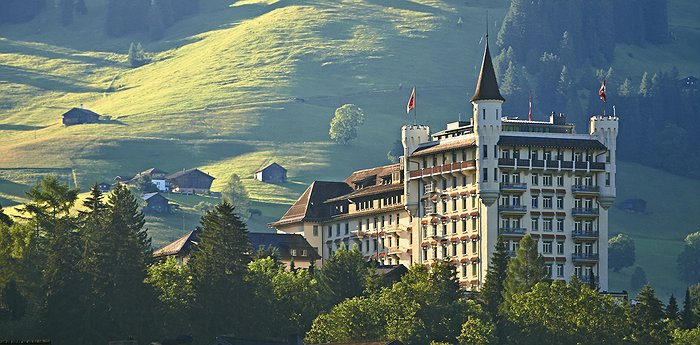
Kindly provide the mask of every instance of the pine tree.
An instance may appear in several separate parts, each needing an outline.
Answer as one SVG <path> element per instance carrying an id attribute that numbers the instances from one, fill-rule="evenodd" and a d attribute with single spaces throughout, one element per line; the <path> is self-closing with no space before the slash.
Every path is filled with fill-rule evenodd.
<path id="1" fill-rule="evenodd" d="M 509 257 L 506 245 L 502 238 L 499 236 L 494 252 L 490 260 L 486 276 L 486 280 L 480 294 L 486 306 L 486 308 L 494 319 L 497 317 L 498 307 L 503 301 L 503 295 L 504 283 L 506 279 Z"/>
<path id="2" fill-rule="evenodd" d="M 686 329 L 690 329 L 694 328 L 697 324 L 696 322 L 696 318 L 693 311 L 694 307 L 694 302 L 690 294 L 690 290 L 686 289 L 685 297 L 683 304 L 683 309 L 680 315 L 681 323 L 682 327 Z"/>
<path id="3" fill-rule="evenodd" d="M 631 338 L 639 344 L 664 344 L 668 343 L 669 335 L 667 330 L 663 321 L 665 315 L 662 302 L 656 296 L 653 288 L 647 283 L 639 292 L 636 298 L 636 304 L 632 306 L 629 314 L 631 327 Z"/>
<path id="4" fill-rule="evenodd" d="M 548 277 L 546 268 L 543 257 L 538 252 L 537 243 L 529 234 L 524 236 L 521 240 L 515 257 L 509 261 L 505 283 L 504 284 L 504 302 L 510 302 L 513 295 L 529 291 L 537 283 L 543 281 Z"/>
<path id="5" fill-rule="evenodd" d="M 342 245 L 334 254 L 331 258 L 324 263 L 321 269 L 319 280 L 319 285 L 323 292 L 323 296 L 327 297 L 327 304 L 328 309 L 346 299 L 361 295 L 364 289 L 364 284 L 369 274 L 369 270 L 361 253 L 355 248 L 348 250 Z"/>
<path id="6" fill-rule="evenodd" d="M 651 95 L 651 84 L 650 86 L 651 81 L 649 80 L 648 73 L 644 71 L 640 84 L 638 94 L 643 97 L 650 97 Z"/>
<path id="7" fill-rule="evenodd" d="M 18 288 L 17 282 L 13 279 L 7 282 L 0 292 L 0 306 L 3 306 L 8 315 L 10 320 L 17 320 L 23 317 L 27 310 L 27 301 Z"/>
<path id="8" fill-rule="evenodd" d="M 668 305 L 667 306 L 665 311 L 666 317 L 670 319 L 671 320 L 677 320 L 679 317 L 679 309 L 676 298 L 673 294 L 671 294 Z"/>
<path id="9" fill-rule="evenodd" d="M 627 97 L 633 94 L 631 82 L 629 78 L 625 78 L 624 82 L 622 83 L 618 89 L 618 95 L 622 97 Z"/>
<path id="10" fill-rule="evenodd" d="M 229 203 L 225 201 L 201 217 L 202 228 L 198 250 L 191 261 L 195 290 L 197 294 L 193 320 L 197 320 L 198 328 L 204 337 L 208 337 L 223 333 L 245 334 L 247 326 L 245 322 L 250 293 L 244 283 L 244 277 L 250 257 L 251 248 L 246 227 L 237 215 L 234 207 Z"/>

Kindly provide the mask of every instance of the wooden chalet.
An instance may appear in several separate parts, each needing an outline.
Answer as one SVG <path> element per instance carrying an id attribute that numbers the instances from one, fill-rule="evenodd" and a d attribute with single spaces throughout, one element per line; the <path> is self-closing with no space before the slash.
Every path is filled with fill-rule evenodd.
<path id="1" fill-rule="evenodd" d="M 159 193 L 155 192 L 156 193 L 148 193 L 144 194 L 141 198 L 145 201 L 147 205 L 143 208 L 144 213 L 169 213 L 170 211 L 169 201 L 163 196 Z"/>
<path id="2" fill-rule="evenodd" d="M 159 259 L 165 259 L 170 256 L 174 256 L 178 263 L 186 263 L 189 261 L 192 252 L 196 247 L 199 241 L 198 234 L 198 230 L 193 230 L 169 244 L 153 252 L 153 257 Z"/>
<path id="3" fill-rule="evenodd" d="M 62 116 L 62 124 L 65 126 L 93 123 L 98 123 L 100 115 L 96 113 L 86 109 L 82 108 L 73 108 L 66 112 Z"/>
<path id="4" fill-rule="evenodd" d="M 254 174 L 254 178 L 262 182 L 273 183 L 283 183 L 287 181 L 287 169 L 286 169 L 277 163 L 272 163 L 258 170 Z"/>
<path id="5" fill-rule="evenodd" d="M 197 169 L 184 170 L 166 176 L 165 178 L 170 188 L 170 191 L 175 193 L 192 194 L 206 194 L 210 193 L 211 184 L 215 178 Z"/>

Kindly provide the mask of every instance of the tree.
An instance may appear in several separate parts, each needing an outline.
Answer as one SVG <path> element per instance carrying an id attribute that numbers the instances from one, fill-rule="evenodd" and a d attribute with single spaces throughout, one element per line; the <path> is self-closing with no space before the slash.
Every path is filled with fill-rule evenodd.
<path id="1" fill-rule="evenodd" d="M 369 270 L 363 257 L 357 248 L 347 250 L 343 245 L 322 266 L 319 278 L 319 284 L 322 291 L 322 296 L 327 297 L 326 306 L 330 307 L 337 304 L 346 299 L 362 295 L 364 288 L 364 284 L 369 274 Z"/>
<path id="2" fill-rule="evenodd" d="M 530 290 L 536 284 L 544 280 L 548 277 L 546 268 L 543 257 L 538 253 L 537 242 L 528 234 L 523 237 L 519 243 L 519 247 L 516 253 L 516 257 L 509 261 L 508 265 L 506 278 L 504 284 L 504 301 L 509 302 L 515 294 L 526 292 Z"/>
<path id="3" fill-rule="evenodd" d="M 644 72 L 640 84 L 638 94 L 643 97 L 648 97 L 652 96 L 651 86 L 651 82 L 648 76 L 648 72 Z"/>
<path id="4" fill-rule="evenodd" d="M 233 173 L 226 182 L 226 183 L 222 190 L 222 198 L 235 207 L 236 213 L 242 220 L 246 220 L 250 218 L 250 202 L 249 195 L 239 176 L 237 174 Z"/>
<path id="5" fill-rule="evenodd" d="M 27 310 L 27 301 L 20 291 L 15 280 L 13 279 L 6 283 L 0 292 L 0 315 L 0 322 L 2 319 L 17 320 L 23 317 Z"/>
<path id="6" fill-rule="evenodd" d="M 609 267 L 613 269 L 616 272 L 623 268 L 632 266 L 635 261 L 635 244 L 632 238 L 625 234 L 621 233 L 608 240 L 608 253 Z"/>
<path id="7" fill-rule="evenodd" d="M 0 223 L 4 224 L 8 226 L 12 226 L 13 222 L 13 220 L 6 214 L 5 214 L 2 206 L 0 203 Z"/>
<path id="8" fill-rule="evenodd" d="M 65 185 L 60 183 L 55 175 L 49 175 L 43 179 L 27 193 L 27 197 L 31 200 L 19 211 L 23 214 L 29 214 L 33 222 L 37 225 L 38 229 L 49 230 L 59 221 L 68 219 L 70 210 L 74 204 L 78 194 L 78 189 L 72 189 Z"/>
<path id="9" fill-rule="evenodd" d="M 668 305 L 667 306 L 665 312 L 667 318 L 671 320 L 678 320 L 679 316 L 680 316 L 679 312 L 679 308 L 675 296 L 671 294 Z"/>
<path id="10" fill-rule="evenodd" d="M 509 256 L 506 245 L 502 238 L 499 236 L 495 249 L 488 266 L 484 285 L 481 291 L 481 295 L 487 310 L 491 315 L 492 318 L 497 319 L 498 308 L 503 301 L 503 293 L 504 285 L 507 275 Z"/>
<path id="11" fill-rule="evenodd" d="M 468 317 L 466 322 L 462 325 L 461 332 L 457 340 L 459 345 L 486 345 L 497 344 L 496 327 L 491 323 L 486 322 L 480 318 Z"/>
<path id="12" fill-rule="evenodd" d="M 567 285 L 564 281 L 558 280 L 551 283 L 545 282 L 539 282 L 529 291 L 517 293 L 512 296 L 512 303 L 506 304 L 502 312 L 512 326 L 508 331 L 508 339 L 501 339 L 504 343 L 523 344 L 620 344 L 627 332 L 624 314 L 624 309 L 608 296 L 602 296 L 597 292 L 580 283 L 575 278 Z"/>
<path id="13" fill-rule="evenodd" d="M 159 302 L 157 309 L 157 313 L 159 320 L 158 324 L 162 326 L 162 334 L 175 334 L 176 331 L 182 333 L 191 328 L 190 321 L 188 317 L 192 311 L 195 294 L 190 266 L 178 264 L 175 256 L 169 256 L 166 260 L 157 264 L 153 265 L 148 268 L 148 275 L 145 281 L 154 289 Z"/>
<path id="14" fill-rule="evenodd" d="M 632 95 L 633 94 L 631 82 L 629 78 L 625 78 L 624 82 L 622 83 L 618 89 L 618 95 L 622 97 L 628 97 Z"/>
<path id="15" fill-rule="evenodd" d="M 333 119 L 331 120 L 329 134 L 331 140 L 344 145 L 351 141 L 357 137 L 357 127 L 363 124 L 364 120 L 364 113 L 360 108 L 353 104 L 346 104 L 336 109 Z"/>
<path id="16" fill-rule="evenodd" d="M 677 259 L 678 268 L 681 279 L 692 285 L 700 282 L 700 232 L 694 232 L 686 236 L 684 250 L 679 255 Z"/>
<path id="17" fill-rule="evenodd" d="M 680 345 L 700 345 L 700 327 L 695 327 L 697 328 L 684 330 L 685 329 L 674 329 L 671 335 L 673 339 L 673 344 Z"/>
<path id="18" fill-rule="evenodd" d="M 202 227 L 198 249 L 190 262 L 192 269 L 195 290 L 197 294 L 193 318 L 196 322 L 196 328 L 203 338 L 215 336 L 216 334 L 231 333 L 244 336 L 246 315 L 250 310 L 248 301 L 250 294 L 244 282 L 244 277 L 250 257 L 251 247 L 246 226 L 237 214 L 234 206 L 226 200 L 203 216 L 201 221 Z"/>
<path id="19" fill-rule="evenodd" d="M 391 149 L 389 150 L 387 154 L 387 158 L 390 162 L 394 163 L 398 163 L 401 156 L 403 156 L 404 152 L 403 144 L 400 140 L 396 140 L 392 145 Z"/>
<path id="20" fill-rule="evenodd" d="M 662 302 L 656 298 L 654 289 L 647 283 L 639 292 L 636 298 L 637 303 L 632 306 L 629 313 L 629 317 L 631 328 L 630 339 L 639 344 L 664 344 L 668 343 L 669 334 L 663 321 L 665 316 Z"/>
<path id="21" fill-rule="evenodd" d="M 128 59 L 129 63 L 133 68 L 141 66 L 147 63 L 148 59 L 145 52 L 140 42 L 138 43 L 131 42 L 128 53 Z"/>
<path id="22" fill-rule="evenodd" d="M 645 271 L 640 267 L 636 267 L 630 278 L 630 288 L 635 291 L 638 290 L 648 283 L 648 280 L 646 276 Z"/>
<path id="23" fill-rule="evenodd" d="M 690 293 L 690 289 L 686 289 L 685 297 L 684 299 L 682 312 L 680 313 L 681 325 L 684 329 L 690 329 L 697 326 L 696 317 L 693 311 L 695 302 L 692 298 Z"/>

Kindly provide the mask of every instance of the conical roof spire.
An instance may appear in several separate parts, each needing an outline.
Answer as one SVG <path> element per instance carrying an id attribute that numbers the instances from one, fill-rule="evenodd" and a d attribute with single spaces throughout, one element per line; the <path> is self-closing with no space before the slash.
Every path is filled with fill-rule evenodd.
<path id="1" fill-rule="evenodd" d="M 479 76 L 475 92 L 471 100 L 473 102 L 483 100 L 495 100 L 506 101 L 501 95 L 498 86 L 498 85 L 489 50 L 488 41 L 488 36 L 487 34 L 486 41 L 485 51 Z"/>

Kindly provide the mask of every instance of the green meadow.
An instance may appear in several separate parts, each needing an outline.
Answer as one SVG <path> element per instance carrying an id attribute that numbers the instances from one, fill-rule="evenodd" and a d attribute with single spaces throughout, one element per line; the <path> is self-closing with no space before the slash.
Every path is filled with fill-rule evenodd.
<path id="1" fill-rule="evenodd" d="M 385 156 L 392 142 L 399 138 L 401 125 L 413 121 L 403 113 L 411 86 L 417 85 L 417 119 L 436 130 L 472 111 L 469 102 L 483 51 L 482 39 L 486 9 L 493 21 L 491 29 L 495 34 L 507 9 L 507 1 L 387 0 L 285 0 L 202 0 L 200 13 L 177 22 L 160 42 L 150 42 L 147 37 L 108 38 L 103 34 L 104 0 L 86 0 L 90 15 L 76 17 L 76 24 L 61 28 L 53 14 L 45 13 L 28 23 L 0 26 L 0 204 L 7 206 L 25 202 L 24 192 L 43 175 L 53 173 L 85 191 L 91 184 L 155 167 L 171 172 L 196 167 L 216 177 L 212 190 L 219 191 L 232 172 L 241 176 L 253 203 L 264 215 L 250 219 L 249 228 L 255 231 L 271 231 L 266 224 L 278 218 L 312 180 L 342 180 L 352 171 L 388 163 Z M 684 234 L 698 229 L 698 223 L 686 213 L 697 200 L 690 191 L 700 183 L 634 164 L 620 164 L 618 200 L 640 196 L 649 202 L 649 215 L 628 214 L 613 209 L 611 216 L 611 232 L 629 232 L 637 242 L 637 261 L 663 296 L 682 293 L 683 286 L 675 276 L 675 260 Z M 662 46 L 618 46 L 614 66 L 618 75 L 640 75 L 644 72 L 677 66 L 682 74 L 700 74 L 696 45 L 700 40 L 700 2 L 677 0 L 669 3 L 670 21 L 676 40 Z M 213 197 L 168 195 L 181 209 L 167 217 L 148 216 L 148 225 L 156 246 L 176 238 L 198 224 L 199 216 L 193 207 L 201 201 L 216 203 Z M 366 118 L 356 141 L 345 147 L 328 141 L 329 122 L 336 107 L 352 102 L 364 110 Z M 60 114 L 81 105 L 110 118 L 102 123 L 67 127 L 60 126 Z M 254 171 L 273 161 L 289 168 L 289 182 L 280 185 L 260 183 L 251 177 Z M 131 41 L 141 41 L 153 62 L 133 69 L 127 63 L 127 50 Z M 612 289 L 627 289 L 631 268 L 612 276 Z"/>

